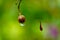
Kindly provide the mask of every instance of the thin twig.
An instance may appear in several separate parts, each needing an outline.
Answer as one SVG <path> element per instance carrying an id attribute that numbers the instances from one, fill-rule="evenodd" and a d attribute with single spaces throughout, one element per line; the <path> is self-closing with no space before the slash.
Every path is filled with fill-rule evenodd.
<path id="1" fill-rule="evenodd" d="M 18 3 L 18 9 L 19 15 L 21 15 L 20 10 L 20 5 L 22 0 L 19 0 Z"/>

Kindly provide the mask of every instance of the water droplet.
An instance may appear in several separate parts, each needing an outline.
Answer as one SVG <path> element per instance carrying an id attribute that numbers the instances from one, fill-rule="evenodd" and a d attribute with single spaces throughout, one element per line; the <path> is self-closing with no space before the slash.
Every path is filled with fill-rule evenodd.
<path id="1" fill-rule="evenodd" d="M 42 32 L 43 29 L 41 23 L 40 24 L 40 29 Z"/>
<path id="2" fill-rule="evenodd" d="M 22 23 L 20 23 L 20 26 L 24 26 L 24 24 Z"/>

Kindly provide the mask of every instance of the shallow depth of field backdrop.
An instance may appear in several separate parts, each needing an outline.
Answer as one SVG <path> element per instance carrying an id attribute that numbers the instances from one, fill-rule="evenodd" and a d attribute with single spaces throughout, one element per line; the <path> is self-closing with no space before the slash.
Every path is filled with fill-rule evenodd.
<path id="1" fill-rule="evenodd" d="M 24 26 L 21 26 L 19 22 L 18 21 L 18 7 L 17 9 L 18 5 L 16 5 L 16 0 L 0 0 L 0 40 L 60 40 L 60 0 L 22 0 L 20 7 L 21 9 L 22 14 L 26 17 L 26 22 L 25 20 Z M 40 20 L 41 22 L 41 24 L 43 29 L 41 32 L 40 27 Z"/>

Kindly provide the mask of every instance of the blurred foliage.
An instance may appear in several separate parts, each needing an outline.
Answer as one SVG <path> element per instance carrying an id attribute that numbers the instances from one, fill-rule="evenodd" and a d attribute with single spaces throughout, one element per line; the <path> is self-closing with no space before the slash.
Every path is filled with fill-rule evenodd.
<path id="1" fill-rule="evenodd" d="M 55 38 L 54 39 L 51 35 L 50 37 L 48 30 L 49 32 L 48 28 L 50 27 L 46 25 L 53 24 L 57 27 L 57 28 L 60 32 L 60 0 L 48 0 L 50 1 L 46 0 L 22 0 L 20 7 L 21 8 L 21 12 L 26 18 L 26 22 L 24 23 L 25 25 L 23 28 L 18 21 L 18 13 L 19 15 L 18 10 L 18 5 L 16 5 L 16 0 L 0 0 L 0 40 L 55 40 Z M 42 22 L 43 30 L 44 31 L 40 31 L 40 22 Z M 60 37 L 59 39 L 60 36 L 58 33 L 59 36 L 57 37 L 56 38 L 58 40 L 60 40 Z"/>

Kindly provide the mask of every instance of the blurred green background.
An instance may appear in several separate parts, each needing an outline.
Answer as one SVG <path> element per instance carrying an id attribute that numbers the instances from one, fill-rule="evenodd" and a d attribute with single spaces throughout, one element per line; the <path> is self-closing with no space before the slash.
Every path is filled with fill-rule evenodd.
<path id="1" fill-rule="evenodd" d="M 60 40 L 60 0 L 22 0 L 20 7 L 21 9 L 22 14 L 26 17 L 26 20 L 23 27 L 22 27 L 18 21 L 18 13 L 19 15 L 18 10 L 18 5 L 16 5 L 16 0 L 0 0 L 0 40 Z M 59 35 L 56 37 L 52 37 L 52 35 L 50 35 L 50 33 L 49 26 L 50 28 L 49 24 L 51 24 L 57 27 L 55 28 L 59 30 L 57 30 L 58 32 L 59 33 L 55 35 Z M 40 31 L 40 21 L 41 21 L 43 29 L 43 31 Z"/>

